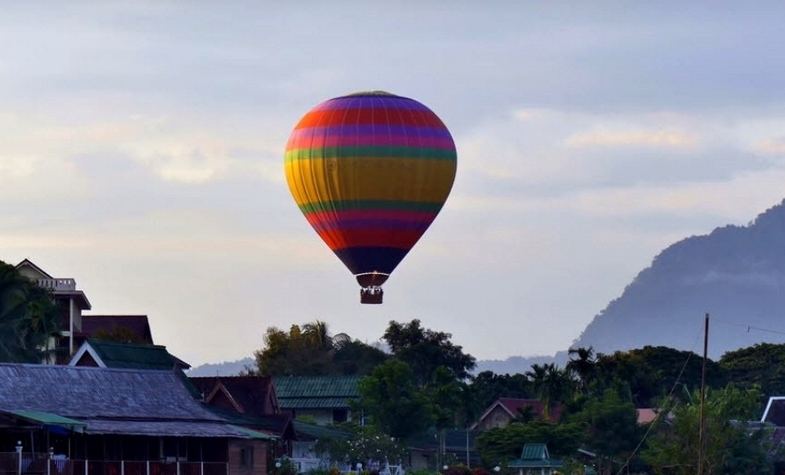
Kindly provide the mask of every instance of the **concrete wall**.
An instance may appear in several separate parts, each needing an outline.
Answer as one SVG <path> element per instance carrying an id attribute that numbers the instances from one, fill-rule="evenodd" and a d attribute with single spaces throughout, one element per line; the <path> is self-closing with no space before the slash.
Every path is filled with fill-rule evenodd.
<path id="1" fill-rule="evenodd" d="M 229 442 L 228 453 L 228 475 L 265 475 L 268 473 L 267 468 L 267 457 L 268 447 L 267 442 L 256 440 L 233 440 Z M 250 467 L 243 464 L 242 453 L 244 449 L 253 451 L 253 463 Z"/>

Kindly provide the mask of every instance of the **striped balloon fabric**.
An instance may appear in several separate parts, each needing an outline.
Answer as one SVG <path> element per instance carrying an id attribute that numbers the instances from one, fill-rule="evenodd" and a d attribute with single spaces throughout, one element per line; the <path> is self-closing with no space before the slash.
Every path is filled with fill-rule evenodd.
<path id="1" fill-rule="evenodd" d="M 375 288 L 382 284 L 428 228 L 442 207 L 452 187 L 456 170 L 456 149 L 448 129 L 430 109 L 415 100 L 386 93 L 374 91 L 335 98 L 318 105 L 303 117 L 292 132 L 286 148 L 285 161 L 286 178 L 294 199 L 314 229 L 357 278 L 362 287 Z"/>

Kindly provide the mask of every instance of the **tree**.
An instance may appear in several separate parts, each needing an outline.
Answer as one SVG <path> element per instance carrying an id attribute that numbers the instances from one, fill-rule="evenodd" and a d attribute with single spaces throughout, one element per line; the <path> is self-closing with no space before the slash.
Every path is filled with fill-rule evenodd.
<path id="1" fill-rule="evenodd" d="M 708 390 L 705 407 L 705 416 L 704 474 L 771 473 L 771 467 L 766 459 L 766 429 L 748 430 L 744 422 L 758 415 L 760 395 L 757 389 L 741 389 L 728 385 L 722 390 Z M 696 391 L 691 401 L 677 404 L 672 410 L 672 419 L 669 424 L 660 424 L 642 454 L 643 459 L 659 474 L 696 474 L 698 454 L 699 395 Z"/>
<path id="2" fill-rule="evenodd" d="M 514 422 L 505 427 L 490 430 L 479 435 L 477 441 L 478 450 L 484 462 L 490 466 L 520 457 L 522 447 L 526 443 L 547 443 L 549 451 L 553 457 L 571 457 L 580 446 L 583 439 L 583 433 L 581 427 L 577 424 L 572 422 L 556 424 L 540 420 L 525 423 Z"/>
<path id="3" fill-rule="evenodd" d="M 546 420 L 550 417 L 550 408 L 556 402 L 561 402 L 568 398 L 571 394 L 571 382 L 569 377 L 566 372 L 558 368 L 552 363 L 542 365 L 534 364 L 526 374 L 531 380 L 536 395 L 543 404 L 543 414 Z"/>
<path id="4" fill-rule="evenodd" d="M 258 373 L 264 375 L 289 375 L 310 376 L 333 375 L 366 375 L 377 365 L 386 359 L 387 355 L 380 350 L 356 340 L 335 342 L 331 336 L 327 324 L 319 320 L 301 325 L 292 325 L 287 333 L 273 326 L 267 329 L 264 339 L 265 345 L 263 349 L 255 352 Z"/>
<path id="5" fill-rule="evenodd" d="M 407 364 L 396 359 L 391 359 L 373 369 L 371 374 L 361 379 L 359 383 L 360 400 L 359 405 L 371 419 L 374 425 L 381 431 L 397 438 L 404 438 L 421 432 L 429 427 L 432 422 L 432 414 L 429 402 L 425 394 L 417 387 L 414 374 Z"/>
<path id="6" fill-rule="evenodd" d="M 720 367 L 726 372 L 728 380 L 741 387 L 749 388 L 756 386 L 760 388 L 762 395 L 776 395 L 785 393 L 785 344 L 760 343 L 753 346 L 725 353 L 720 360 Z"/>
<path id="7" fill-rule="evenodd" d="M 614 459 L 625 459 L 634 449 L 643 433 L 637 423 L 637 413 L 634 405 L 629 400 L 625 400 L 615 391 L 608 389 L 601 396 L 588 399 L 581 411 L 570 417 L 571 421 L 581 426 L 584 431 L 584 439 L 589 449 L 597 454 L 599 474 L 612 474 Z"/>
<path id="8" fill-rule="evenodd" d="M 24 277 L 12 266 L 0 261 L 0 361 L 39 363 L 45 356 L 53 351 L 49 344 L 50 338 L 58 332 L 58 317 L 56 305 L 48 292 Z"/>
<path id="9" fill-rule="evenodd" d="M 693 353 L 660 346 L 646 346 L 646 347 L 608 355 L 598 354 L 597 359 L 596 389 L 599 395 L 606 389 L 616 386 L 628 386 L 633 403 L 638 407 L 654 406 L 655 401 L 668 394 L 676 381 L 683 366 L 685 368 L 678 381 L 690 391 L 700 386 L 702 358 Z M 715 361 L 707 360 L 707 384 L 711 386 L 721 386 L 725 380 L 723 371 Z"/>
<path id="10" fill-rule="evenodd" d="M 570 357 L 569 361 L 566 365 L 565 369 L 577 379 L 580 390 L 586 395 L 589 391 L 589 387 L 594 383 L 597 370 L 597 361 L 592 347 L 586 348 L 569 349 L 568 353 Z"/>
<path id="11" fill-rule="evenodd" d="M 359 339 L 336 344 L 336 349 L 333 358 L 333 363 L 337 374 L 346 375 L 367 375 L 377 366 L 385 361 L 389 356 L 379 349 L 359 341 Z"/>
<path id="12" fill-rule="evenodd" d="M 349 431 L 349 436 L 345 438 L 320 438 L 315 447 L 316 452 L 322 454 L 328 454 L 331 460 L 349 463 L 351 467 L 356 467 L 356 463 L 361 463 L 365 467 L 369 467 L 375 462 L 379 463 L 388 462 L 393 463 L 400 462 L 406 454 L 406 449 L 394 438 L 371 426 L 361 427 L 353 425 L 346 425 L 341 428 Z"/>
<path id="13" fill-rule="evenodd" d="M 475 358 L 469 354 L 463 353 L 461 346 L 455 345 L 450 341 L 451 334 L 423 328 L 420 321 L 416 319 L 403 324 L 391 320 L 383 336 L 383 340 L 388 344 L 393 355 L 399 360 L 408 364 L 412 370 L 417 383 L 422 385 L 432 380 L 434 373 L 438 367 L 445 367 L 452 373 L 455 378 L 462 380 L 468 378 L 471 370 L 475 367 Z"/>

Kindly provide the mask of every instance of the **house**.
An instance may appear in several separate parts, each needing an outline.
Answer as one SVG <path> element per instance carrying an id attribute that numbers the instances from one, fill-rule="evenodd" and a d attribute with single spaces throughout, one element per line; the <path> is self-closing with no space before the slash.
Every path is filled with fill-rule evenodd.
<path id="1" fill-rule="evenodd" d="M 523 446 L 521 457 L 518 459 L 510 461 L 506 466 L 510 469 L 517 470 L 519 475 L 552 475 L 563 466 L 563 461 L 556 459 L 551 459 L 546 444 L 540 443 L 528 443 Z"/>
<path id="2" fill-rule="evenodd" d="M 271 377 L 246 375 L 248 376 L 197 377 L 187 378 L 195 388 L 201 399 L 208 408 L 238 425 L 272 434 L 279 438 L 276 447 L 276 455 L 291 454 L 291 441 L 295 439 L 295 434 L 291 414 L 281 411 Z"/>
<path id="3" fill-rule="evenodd" d="M 119 343 L 96 340 L 87 340 L 80 347 L 68 363 L 69 366 L 85 366 L 105 368 L 146 369 L 171 370 L 175 369 L 186 370 L 190 368 L 189 364 L 170 354 L 165 346 L 155 345 L 142 345 Z"/>
<path id="4" fill-rule="evenodd" d="M 533 399 L 505 398 L 499 398 L 486 409 L 474 425 L 472 425 L 471 430 L 487 431 L 491 429 L 505 427 L 515 419 L 528 416 L 537 419 L 546 419 L 545 407 L 541 400 Z M 563 408 L 561 404 L 557 403 L 550 406 L 547 416 L 547 420 L 555 422 L 560 419 Z"/>
<path id="5" fill-rule="evenodd" d="M 0 457 L 0 472 L 15 472 L 17 463 L 24 465 L 26 472 L 46 473 L 46 460 L 51 460 L 58 473 L 148 475 L 177 473 L 215 475 L 261 475 L 267 473 L 269 447 L 275 436 L 235 425 L 211 411 L 195 399 L 177 371 L 151 370 L 20 364 L 0 364 L 0 453 L 10 453 L 8 457 Z M 14 452 L 18 449 L 22 455 L 18 460 Z"/>
<path id="6" fill-rule="evenodd" d="M 358 376 L 285 376 L 274 378 L 274 384 L 280 406 L 282 410 L 290 412 L 295 418 L 320 425 L 326 425 L 345 422 L 354 420 L 351 408 L 352 402 L 359 400 Z"/>
<path id="7" fill-rule="evenodd" d="M 124 340 L 129 343 L 153 345 L 153 341 L 147 315 L 83 315 L 84 311 L 91 310 L 91 305 L 84 292 L 78 288 L 74 278 L 53 277 L 27 258 L 14 267 L 22 276 L 34 282 L 40 287 L 50 290 L 59 313 L 59 326 L 61 330 L 53 339 L 54 357 L 45 362 L 52 364 L 66 364 L 85 341 L 89 339 L 101 339 Z"/>
<path id="8" fill-rule="evenodd" d="M 62 330 L 54 337 L 53 346 L 57 356 L 49 363 L 64 363 L 75 351 L 77 344 L 75 340 L 76 334 L 82 330 L 82 311 L 91 309 L 91 304 L 82 290 L 77 289 L 76 281 L 72 278 L 55 278 L 29 260 L 25 259 L 14 267 L 22 276 L 34 282 L 40 287 L 50 290 L 54 298 L 59 317 L 59 326 Z"/>

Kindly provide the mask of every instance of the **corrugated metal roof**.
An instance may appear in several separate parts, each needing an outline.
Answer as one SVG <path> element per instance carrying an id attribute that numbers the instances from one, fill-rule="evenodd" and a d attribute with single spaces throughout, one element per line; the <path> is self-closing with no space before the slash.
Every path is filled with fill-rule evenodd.
<path id="1" fill-rule="evenodd" d="M 0 411 L 20 413 L 48 413 L 56 416 L 75 419 L 86 424 L 85 432 L 96 434 L 156 435 L 200 437 L 255 438 L 270 438 L 266 435 L 232 425 L 194 399 L 176 372 L 166 371 L 13 364 L 0 364 Z"/>
<path id="2" fill-rule="evenodd" d="M 279 399 L 279 405 L 281 409 L 319 409 L 342 408 L 350 408 L 350 402 L 357 398 L 285 398 L 283 399 Z"/>
<path id="3" fill-rule="evenodd" d="M 219 417 L 206 409 L 191 396 L 174 371 L 137 370 L 131 369 L 108 369 L 46 365 L 0 364 L 0 410 L 35 410 L 54 413 L 65 417 L 88 418 L 147 418 L 220 421 Z"/>
<path id="4" fill-rule="evenodd" d="M 314 377 L 287 376 L 273 378 L 280 407 L 285 409 L 308 408 L 348 408 L 351 401 L 359 398 L 358 384 L 360 377 L 356 376 L 332 376 Z"/>
<path id="5" fill-rule="evenodd" d="M 168 436 L 177 437 L 223 438 L 228 437 L 234 438 L 272 440 L 276 438 L 275 436 L 229 424 L 210 422 L 184 421 L 136 421 L 114 420 L 86 420 L 87 428 L 85 432 L 89 434 L 114 434 L 148 436 L 156 436 L 164 434 Z"/>
<path id="6" fill-rule="evenodd" d="M 131 344 L 120 343 L 95 340 L 89 340 L 87 344 L 95 350 L 105 365 L 109 368 L 148 369 L 170 370 L 177 366 L 177 360 L 167 351 L 166 347 L 157 345 Z"/>
<path id="7" fill-rule="evenodd" d="M 1 412 L 9 414 L 31 421 L 46 425 L 59 426 L 74 429 L 82 429 L 85 425 L 83 422 L 42 411 L 26 410 L 14 410 L 12 411 L 0 411 Z"/>

